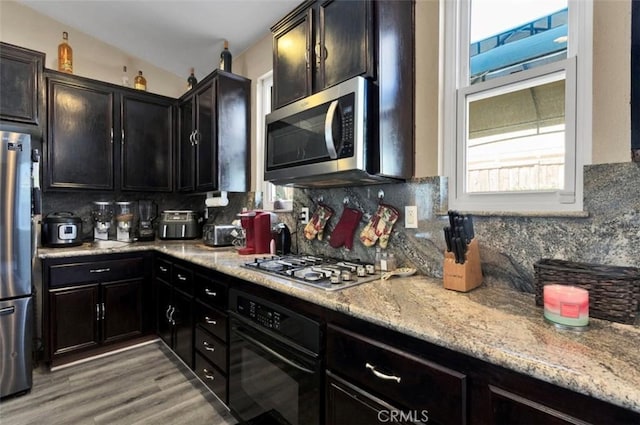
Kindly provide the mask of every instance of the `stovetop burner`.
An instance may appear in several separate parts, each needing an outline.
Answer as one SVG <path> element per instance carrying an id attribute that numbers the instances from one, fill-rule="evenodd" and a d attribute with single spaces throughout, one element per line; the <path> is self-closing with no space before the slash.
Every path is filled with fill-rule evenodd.
<path id="1" fill-rule="evenodd" d="M 375 271 L 373 265 L 357 261 L 349 261 L 326 257 L 307 255 L 286 255 L 257 258 L 252 262 L 244 264 L 247 267 L 268 274 L 279 276 L 298 283 L 302 283 L 328 291 L 333 291 L 380 279 L 380 273 Z"/>

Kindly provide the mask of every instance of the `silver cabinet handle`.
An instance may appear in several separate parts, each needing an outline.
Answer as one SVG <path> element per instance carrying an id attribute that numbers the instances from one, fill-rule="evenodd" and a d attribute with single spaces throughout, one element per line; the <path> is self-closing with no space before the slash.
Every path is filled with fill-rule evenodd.
<path id="1" fill-rule="evenodd" d="M 382 373 L 376 370 L 374 366 L 369 363 L 366 363 L 365 368 L 371 370 L 374 375 L 379 378 L 385 380 L 392 380 L 398 382 L 396 383 L 400 383 L 401 379 L 401 378 L 397 376 L 389 375 Z"/>
<path id="2" fill-rule="evenodd" d="M 194 130 L 190 133 L 189 138 L 190 143 L 193 147 L 195 144 L 194 138 L 195 132 L 196 130 Z"/>
<path id="3" fill-rule="evenodd" d="M 121 145 L 125 146 L 124 145 L 125 143 L 125 133 L 124 129 L 121 129 Z"/>
<path id="4" fill-rule="evenodd" d="M 211 346 L 207 341 L 203 341 L 202 345 L 203 345 L 206 351 L 210 351 L 211 352 L 215 351 L 215 347 Z"/>
<path id="5" fill-rule="evenodd" d="M 217 293 L 212 291 L 207 288 L 205 288 L 205 293 L 206 295 L 216 297 L 217 295 Z"/>
<path id="6" fill-rule="evenodd" d="M 201 138 L 199 130 L 194 130 L 194 141 L 195 145 L 198 145 L 200 141 Z"/>
<path id="7" fill-rule="evenodd" d="M 96 303 L 96 320 L 99 321 L 100 319 L 100 304 Z"/>
<path id="8" fill-rule="evenodd" d="M 92 269 L 91 268 L 90 273 L 100 273 L 109 272 L 110 270 L 110 268 L 104 268 L 100 269 Z"/>
<path id="9" fill-rule="evenodd" d="M 175 312 L 175 307 L 171 307 L 171 311 L 169 316 L 171 325 L 175 325 L 176 323 L 173 317 L 173 316 Z"/>
<path id="10" fill-rule="evenodd" d="M 159 270 L 164 273 L 165 273 L 169 270 L 168 269 L 162 266 L 159 266 Z"/>
<path id="11" fill-rule="evenodd" d="M 180 274 L 177 274 L 178 279 L 182 281 L 186 281 L 187 279 L 188 278 Z"/>
<path id="12" fill-rule="evenodd" d="M 171 304 L 170 306 L 169 304 L 168 307 L 165 313 L 165 318 L 166 316 L 167 321 L 170 321 L 171 320 L 169 315 L 172 308 Z"/>
<path id="13" fill-rule="evenodd" d="M 212 375 L 211 375 L 209 370 L 205 368 L 204 367 L 203 371 L 205 378 L 210 380 L 214 380 L 216 378 Z"/>
<path id="14" fill-rule="evenodd" d="M 105 318 L 106 309 L 105 307 L 105 303 L 103 303 L 105 302 L 101 303 L 101 310 L 102 308 L 101 319 L 104 320 Z"/>
<path id="15" fill-rule="evenodd" d="M 110 130 L 110 143 L 113 144 L 114 131 L 112 127 Z"/>
<path id="16" fill-rule="evenodd" d="M 216 321 L 212 319 L 207 316 L 205 316 L 205 322 L 208 324 L 217 325 L 217 321 Z"/>

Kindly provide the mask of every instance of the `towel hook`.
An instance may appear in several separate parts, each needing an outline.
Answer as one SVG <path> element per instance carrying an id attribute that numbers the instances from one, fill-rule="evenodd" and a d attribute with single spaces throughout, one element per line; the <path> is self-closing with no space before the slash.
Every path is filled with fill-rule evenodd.
<path id="1" fill-rule="evenodd" d="M 345 196 L 343 200 L 343 205 L 345 205 L 345 206 L 349 204 L 350 200 L 348 196 Z"/>
<path id="2" fill-rule="evenodd" d="M 379 202 L 382 202 L 384 198 L 385 195 L 383 190 L 381 188 L 378 192 L 378 198 Z"/>

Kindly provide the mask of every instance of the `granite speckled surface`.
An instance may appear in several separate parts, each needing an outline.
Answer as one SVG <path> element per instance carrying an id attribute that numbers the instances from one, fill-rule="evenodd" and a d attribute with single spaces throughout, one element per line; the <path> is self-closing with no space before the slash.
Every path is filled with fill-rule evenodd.
<path id="1" fill-rule="evenodd" d="M 640 327 L 592 319 L 589 330 L 583 333 L 560 331 L 544 321 L 541 308 L 535 306 L 533 295 L 516 291 L 505 286 L 482 286 L 466 294 L 444 290 L 439 279 L 423 276 L 375 281 L 336 292 L 326 292 L 275 277 L 264 275 L 240 266 L 253 256 L 239 256 L 233 250 L 205 247 L 200 241 L 184 242 L 157 241 L 145 243 L 135 243 L 121 248 L 99 249 L 92 244 L 71 248 L 39 250 L 39 258 L 48 258 L 146 250 L 152 249 L 274 289 L 291 295 L 475 357 L 614 404 L 640 412 Z"/>

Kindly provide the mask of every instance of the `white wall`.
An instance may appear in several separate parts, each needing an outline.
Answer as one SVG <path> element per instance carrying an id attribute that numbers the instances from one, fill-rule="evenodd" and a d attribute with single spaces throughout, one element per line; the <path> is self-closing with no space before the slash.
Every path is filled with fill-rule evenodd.
<path id="1" fill-rule="evenodd" d="M 23 5 L 12 1 L 0 0 L 0 41 L 46 53 L 45 67 L 57 70 L 57 47 L 62 39 L 62 31 L 69 32 L 69 43 L 73 49 L 73 74 L 120 85 L 123 65 L 127 66 L 131 84 L 138 70 L 142 70 L 147 82 L 147 91 L 172 97 L 180 97 L 186 90 L 186 75 L 182 78 L 139 59 L 129 56 L 124 52 L 75 29 L 38 13 Z"/>

